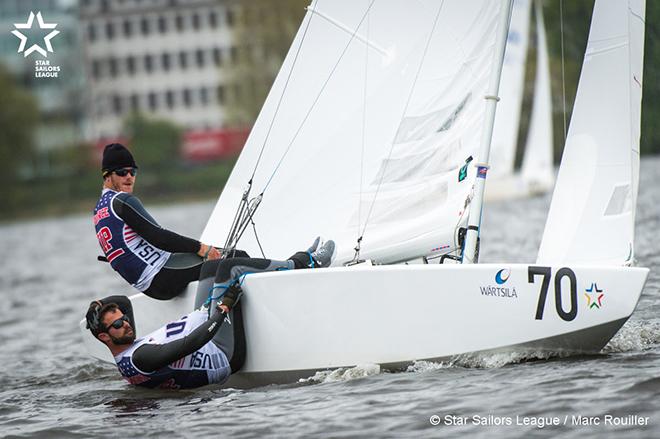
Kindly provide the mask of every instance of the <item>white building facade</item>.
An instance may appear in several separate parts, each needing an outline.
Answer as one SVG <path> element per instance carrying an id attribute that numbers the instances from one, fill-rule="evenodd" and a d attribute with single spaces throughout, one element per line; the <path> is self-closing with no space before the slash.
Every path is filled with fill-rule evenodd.
<path id="1" fill-rule="evenodd" d="M 133 111 L 171 120 L 189 132 L 219 131 L 223 129 L 225 122 L 226 86 L 224 80 L 223 68 L 236 59 L 237 51 L 232 41 L 232 27 L 235 21 L 237 3 L 229 0 L 82 0 L 80 4 L 81 27 L 85 70 L 87 81 L 87 112 L 89 131 L 86 136 L 91 142 L 121 136 L 124 119 Z"/>

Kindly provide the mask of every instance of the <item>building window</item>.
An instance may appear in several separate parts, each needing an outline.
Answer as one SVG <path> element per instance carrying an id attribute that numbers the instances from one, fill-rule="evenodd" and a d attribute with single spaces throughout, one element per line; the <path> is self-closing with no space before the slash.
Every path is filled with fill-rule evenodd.
<path id="1" fill-rule="evenodd" d="M 226 12 L 226 16 L 225 18 L 227 25 L 231 27 L 234 24 L 235 20 L 235 15 L 233 10 L 228 8 Z"/>
<path id="2" fill-rule="evenodd" d="M 110 58 L 108 62 L 109 68 L 109 73 L 112 78 L 116 78 L 118 71 L 118 66 L 116 58 Z"/>
<path id="3" fill-rule="evenodd" d="M 231 46 L 230 49 L 230 59 L 232 63 L 236 63 L 238 60 L 238 51 L 236 47 L 235 46 Z"/>
<path id="4" fill-rule="evenodd" d="M 175 19 L 175 21 L 176 27 L 178 31 L 183 31 L 185 26 L 184 25 L 184 17 L 181 15 L 177 15 Z"/>
<path id="5" fill-rule="evenodd" d="M 236 83 L 233 87 L 233 92 L 234 96 L 233 96 L 235 101 L 241 101 L 242 99 L 242 88 L 240 83 Z"/>
<path id="6" fill-rule="evenodd" d="M 202 105 L 207 105 L 208 103 L 208 92 L 207 88 L 203 87 L 199 90 L 199 98 Z"/>
<path id="7" fill-rule="evenodd" d="M 217 88 L 216 92 L 217 96 L 217 100 L 220 105 L 223 105 L 225 101 L 226 96 L 225 95 L 225 88 L 223 85 L 219 85 Z"/>
<path id="8" fill-rule="evenodd" d="M 96 29 L 93 23 L 90 23 L 87 28 L 88 32 L 88 39 L 93 42 L 94 41 L 95 41 L 97 36 L 96 33 Z"/>
<path id="9" fill-rule="evenodd" d="M 209 23 L 210 27 L 215 28 L 219 27 L 218 26 L 218 20 L 217 13 L 214 11 L 210 11 L 208 18 L 209 18 Z"/>
<path id="10" fill-rule="evenodd" d="M 151 91 L 148 95 L 148 103 L 150 111 L 155 111 L 157 108 L 157 97 L 156 93 L 152 92 Z"/>
<path id="11" fill-rule="evenodd" d="M 133 28 L 132 24 L 134 24 L 129 20 L 128 19 L 123 22 L 123 30 L 124 36 L 125 38 L 129 38 L 132 36 L 133 32 Z"/>
<path id="12" fill-rule="evenodd" d="M 186 52 L 183 51 L 179 53 L 179 62 L 180 66 L 182 69 L 186 69 L 187 67 L 187 52 Z"/>
<path id="13" fill-rule="evenodd" d="M 170 107 L 170 109 L 174 107 L 174 93 L 170 90 L 168 90 L 165 95 L 166 100 L 166 104 L 169 109 Z"/>
<path id="14" fill-rule="evenodd" d="M 144 59 L 145 71 L 149 73 L 152 72 L 153 68 L 153 57 L 150 55 L 145 55 Z"/>
<path id="15" fill-rule="evenodd" d="M 148 18 L 144 17 L 141 20 L 141 33 L 146 36 L 147 35 L 149 34 L 150 30 L 150 24 Z"/>
<path id="16" fill-rule="evenodd" d="M 94 60 L 92 63 L 92 75 L 94 79 L 99 79 L 101 76 L 101 62 L 98 60 Z"/>
<path id="17" fill-rule="evenodd" d="M 219 48 L 214 48 L 213 51 L 213 59 L 216 66 L 218 66 L 222 65 L 222 56 L 221 49 Z"/>
<path id="18" fill-rule="evenodd" d="M 196 58 L 197 66 L 201 68 L 202 67 L 204 66 L 205 57 L 204 56 L 204 51 L 200 49 L 199 49 L 197 50 L 196 51 Z"/>
<path id="19" fill-rule="evenodd" d="M 186 107 L 190 107 L 192 103 L 191 96 L 191 91 L 188 89 L 184 89 L 183 92 L 183 102 Z"/>
<path id="20" fill-rule="evenodd" d="M 131 109 L 133 112 L 137 112 L 139 109 L 139 99 L 137 95 L 136 94 L 132 94 L 130 97 L 130 105 Z"/>
<path id="21" fill-rule="evenodd" d="M 200 18 L 199 14 L 195 13 L 192 16 L 192 25 L 194 30 L 198 31 L 200 28 Z"/>
<path id="22" fill-rule="evenodd" d="M 110 21 L 109 20 L 106 24 L 105 28 L 106 32 L 106 36 L 108 40 L 113 40 L 115 32 L 114 31 L 114 23 Z"/>
<path id="23" fill-rule="evenodd" d="M 129 56 L 126 61 L 127 61 L 126 65 L 128 73 L 131 75 L 133 75 L 135 74 L 136 66 L 135 59 L 133 56 Z"/>
<path id="24" fill-rule="evenodd" d="M 167 22 L 166 17 L 162 16 L 161 15 L 158 19 L 158 28 L 160 33 L 166 33 L 167 31 Z"/>
<path id="25" fill-rule="evenodd" d="M 170 57 L 169 53 L 163 53 L 161 57 L 161 63 L 164 71 L 169 71 L 170 67 Z"/>
<path id="26" fill-rule="evenodd" d="M 116 115 L 120 115 L 122 112 L 122 100 L 120 96 L 118 95 L 113 95 L 112 98 L 112 103 L 113 111 Z"/>

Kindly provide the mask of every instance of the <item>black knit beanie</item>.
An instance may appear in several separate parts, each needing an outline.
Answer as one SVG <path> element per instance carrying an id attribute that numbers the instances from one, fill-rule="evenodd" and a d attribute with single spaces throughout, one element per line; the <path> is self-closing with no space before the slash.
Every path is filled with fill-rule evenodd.
<path id="1" fill-rule="evenodd" d="M 126 147 L 118 143 L 113 143 L 105 146 L 102 162 L 102 173 L 104 177 L 108 174 L 117 169 L 129 167 L 138 168 L 131 153 Z"/>

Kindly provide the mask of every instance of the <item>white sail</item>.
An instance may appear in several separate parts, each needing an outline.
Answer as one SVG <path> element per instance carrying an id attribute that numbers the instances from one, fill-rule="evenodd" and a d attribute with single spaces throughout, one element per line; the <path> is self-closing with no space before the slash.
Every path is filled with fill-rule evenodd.
<path id="1" fill-rule="evenodd" d="M 571 122 L 547 222 L 538 257 L 538 263 L 618 265 L 630 263 L 633 257 L 634 219 L 639 170 L 639 150 L 645 5 L 643 0 L 615 1 L 596 0 L 591 28 Z"/>
<path id="2" fill-rule="evenodd" d="M 365 1 L 314 1 L 309 10 L 203 234 L 202 240 L 223 245 L 239 202 L 256 165 L 251 196 L 266 190 L 255 216 L 257 235 L 267 257 L 286 258 L 293 249 L 301 249 L 320 232 L 338 243 L 338 263 L 352 259 L 357 238 L 364 232 L 362 256 L 384 262 L 403 260 L 455 247 L 455 227 L 466 219 L 465 210 L 476 172 L 471 166 L 467 178 L 459 183 L 458 172 L 469 156 L 476 157 L 484 124 L 484 100 L 493 64 L 494 42 L 501 3 L 489 1 Z M 253 231 L 247 231 L 238 245 L 253 255 L 261 255 Z"/>
<path id="3" fill-rule="evenodd" d="M 545 192 L 551 188 L 554 182 L 553 150 L 552 111 L 552 102 L 549 64 L 547 42 L 541 2 L 537 1 L 535 5 L 535 18 L 537 33 L 537 54 L 536 73 L 533 104 L 529 128 L 521 171 L 522 177 L 528 192 L 533 193 Z"/>
<path id="4" fill-rule="evenodd" d="M 496 115 L 492 141 L 492 148 L 490 164 L 489 179 L 497 179 L 514 173 L 514 167 L 524 86 L 525 69 L 528 47 L 531 0 L 514 0 L 509 31 L 506 48 L 499 94 L 500 100 Z"/>
<path id="5" fill-rule="evenodd" d="M 359 209 L 361 199 L 368 205 L 375 181 L 384 181 L 374 209 L 369 247 L 412 251 L 421 244 L 418 235 L 436 236 L 438 205 L 452 216 L 465 207 L 452 204 L 468 193 L 473 182 L 458 183 L 456 172 L 464 154 L 491 135 L 493 117 L 477 122 L 486 111 L 492 116 L 496 85 L 484 106 L 483 95 L 489 64 L 502 59 L 507 29 L 500 27 L 494 51 L 494 23 L 485 16 L 499 14 L 493 2 L 336 2 L 314 2 L 233 174 L 204 233 L 204 239 L 221 245 L 246 181 L 250 179 L 275 110 L 280 106 L 270 136 L 277 141 L 267 145 L 253 183 L 256 195 L 265 187 L 275 190 L 275 197 L 267 191 L 256 219 L 265 250 L 286 256 L 293 248 L 307 244 L 307 237 L 326 230 L 349 250 L 367 214 Z M 373 265 L 368 263 L 311 270 L 293 270 L 251 274 L 243 279 L 243 326 L 247 342 L 245 362 L 226 385 L 236 387 L 293 381 L 327 369 L 374 362 L 389 370 L 400 370 L 415 360 L 445 361 L 456 355 L 511 352 L 536 355 L 598 352 L 633 313 L 648 274 L 648 268 L 587 265 L 570 266 L 562 259 L 558 265 L 514 264 L 419 264 Z M 580 172 L 571 172 L 569 160 L 592 159 L 586 180 L 614 193 L 622 180 L 636 189 L 640 89 L 630 90 L 631 78 L 616 69 L 629 70 L 628 55 L 632 61 L 632 79 L 641 83 L 641 33 L 643 29 L 643 7 L 634 2 L 631 15 L 619 2 L 597 2 L 591 39 L 562 172 L 544 245 L 552 239 L 575 251 L 571 239 L 584 246 L 586 234 L 609 227 L 608 220 L 617 222 L 609 234 L 621 233 L 632 240 L 631 214 L 626 203 L 604 202 L 605 219 L 588 216 L 598 199 L 589 185 L 586 197 L 575 196 L 587 206 L 571 205 L 579 226 L 565 235 L 551 235 L 557 215 L 573 213 L 560 207 L 567 185 L 577 193 Z M 190 290 L 170 301 L 158 301 L 141 294 L 132 297 L 139 337 L 192 309 L 195 294 Z M 79 323 L 84 342 L 92 355 L 112 362 L 110 352 L 86 330 L 84 320 Z M 601 156 L 588 143 L 604 144 L 603 130 L 620 148 Z M 624 28 L 618 21 L 629 22 L 633 40 L 604 32 Z M 408 311 L 393 318 L 391 307 L 404 296 Z M 605 91 L 605 83 L 614 96 L 597 106 L 592 99 Z M 428 43 L 436 14 L 442 39 Z M 444 181 L 448 187 L 444 199 L 429 187 Z M 257 255 L 257 244 L 246 238 L 238 245 Z M 350 305 L 335 313 L 337 297 L 349 297 Z M 269 177 L 291 143 L 291 148 L 269 186 Z M 484 179 L 478 179 L 474 204 L 478 206 Z M 427 47 L 439 60 L 422 63 Z M 284 89 L 289 77 L 296 87 L 290 96 Z M 482 157 L 474 157 L 488 163 L 488 147 L 484 141 Z M 585 293 L 606 291 L 605 301 Z M 576 148 L 579 139 L 587 137 L 587 149 Z M 507 22 L 510 2 L 503 2 L 507 16 L 497 21 Z M 500 70 L 492 70 L 492 82 L 496 82 Z M 199 292 L 206 296 L 209 288 L 200 285 Z M 611 14 L 602 11 L 603 5 L 614 9 Z M 364 135 L 364 161 L 360 160 Z"/>

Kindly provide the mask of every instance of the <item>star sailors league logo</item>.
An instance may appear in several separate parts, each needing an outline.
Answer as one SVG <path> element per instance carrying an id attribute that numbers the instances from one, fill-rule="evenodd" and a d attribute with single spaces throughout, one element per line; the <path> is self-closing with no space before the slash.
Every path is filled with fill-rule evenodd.
<path id="1" fill-rule="evenodd" d="M 46 58 L 49 52 L 54 52 L 50 40 L 61 32 L 59 30 L 54 30 L 57 25 L 56 23 L 45 23 L 42 17 L 41 12 L 37 12 L 36 16 L 39 28 L 42 29 L 53 29 L 52 31 L 43 38 L 46 49 L 37 44 L 32 44 L 26 51 L 25 48 L 28 38 L 18 29 L 32 29 L 35 16 L 34 12 L 30 12 L 28 19 L 26 23 L 14 23 L 15 28 L 11 33 L 20 39 L 20 44 L 18 49 L 18 53 L 23 52 L 25 58 L 26 57 L 36 51 Z"/>
<path id="2" fill-rule="evenodd" d="M 45 23 L 40 12 L 30 12 L 26 23 L 14 23 L 15 30 L 10 32 L 18 38 L 20 42 L 17 53 L 23 53 L 24 58 L 33 53 L 36 52 L 46 58 L 48 57 L 48 52 L 53 53 L 54 51 L 50 40 L 61 32 L 55 29 L 58 23 Z M 60 70 L 60 65 L 51 65 L 49 60 L 37 59 L 35 62 L 35 78 L 58 78 Z M 43 43 L 40 37 L 35 44 L 28 45 L 28 37 L 25 33 L 29 34 L 33 29 L 44 30 L 51 30 L 43 37 Z M 35 16 L 38 27 L 34 26 Z"/>
<path id="3" fill-rule="evenodd" d="M 603 306 L 603 302 L 604 294 L 602 289 L 599 289 L 596 283 L 592 283 L 590 288 L 586 289 L 585 296 L 587 300 L 587 307 L 590 309 L 594 308 L 599 309 Z"/>

